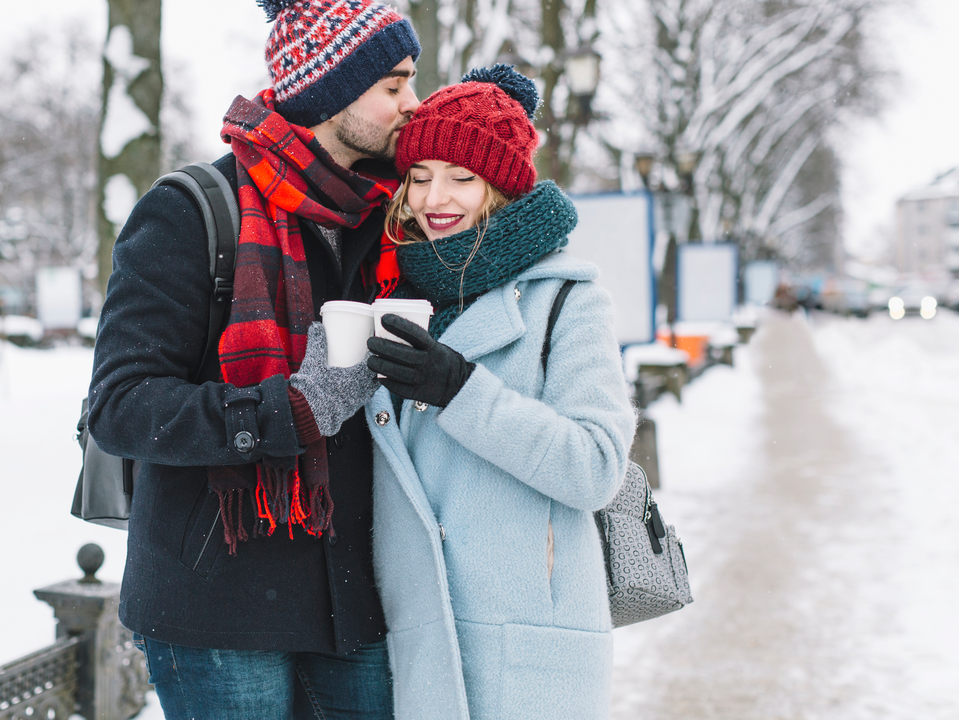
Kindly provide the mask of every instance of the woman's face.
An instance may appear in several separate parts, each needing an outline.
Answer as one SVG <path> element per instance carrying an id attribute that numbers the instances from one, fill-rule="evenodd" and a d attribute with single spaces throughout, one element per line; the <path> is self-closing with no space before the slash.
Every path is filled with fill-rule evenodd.
<path id="1" fill-rule="evenodd" d="M 407 194 L 407 202 L 416 220 L 428 240 L 433 241 L 476 226 L 486 195 L 486 181 L 465 168 L 437 160 L 426 160 L 412 165 L 410 169 L 410 184 Z"/>

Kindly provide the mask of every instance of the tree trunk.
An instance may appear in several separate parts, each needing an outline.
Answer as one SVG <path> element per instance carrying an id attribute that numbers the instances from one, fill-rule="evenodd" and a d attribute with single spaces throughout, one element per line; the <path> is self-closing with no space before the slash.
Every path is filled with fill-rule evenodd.
<path id="1" fill-rule="evenodd" d="M 552 179 L 563 187 L 565 174 L 562 159 L 562 126 L 566 118 L 555 111 L 554 93 L 559 83 L 562 73 L 562 54 L 565 48 L 561 17 L 566 5 L 563 0 L 541 0 L 541 33 L 543 46 L 551 48 L 554 52 L 554 59 L 541 69 L 541 76 L 544 86 L 538 125 L 546 134 L 545 142 L 536 155 L 536 163 L 539 176 L 544 179 Z"/>
<path id="2" fill-rule="evenodd" d="M 112 270 L 112 250 L 117 235 L 134 201 L 145 193 L 159 174 L 161 154 L 159 120 L 163 85 L 160 56 L 161 0 L 108 0 L 109 12 L 107 39 L 103 55 L 103 88 L 99 146 L 97 227 L 99 239 L 98 254 L 98 278 L 101 291 L 105 296 L 107 281 Z"/>
<path id="3" fill-rule="evenodd" d="M 417 61 L 416 89 L 418 97 L 422 100 L 426 98 L 441 86 L 439 63 L 440 37 L 440 25 L 438 17 L 438 0 L 411 0 L 409 4 L 410 15 L 421 44 L 421 53 Z"/>

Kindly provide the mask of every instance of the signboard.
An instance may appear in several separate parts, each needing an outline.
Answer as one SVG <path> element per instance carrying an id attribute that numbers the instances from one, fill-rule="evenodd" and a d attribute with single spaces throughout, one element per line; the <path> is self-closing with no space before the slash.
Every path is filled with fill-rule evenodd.
<path id="1" fill-rule="evenodd" d="M 571 234 L 566 249 L 573 256 L 594 263 L 601 271 L 598 283 L 612 295 L 615 307 L 614 327 L 617 339 L 621 345 L 653 342 L 655 335 L 655 289 L 652 262 L 653 241 L 652 204 L 648 192 L 571 196 L 579 215 L 578 225 Z"/>
<path id="2" fill-rule="evenodd" d="M 38 318 L 46 329 L 64 329 L 75 328 L 81 317 L 82 311 L 82 301 L 81 278 L 79 269 L 68 267 L 44 267 L 37 270 L 36 279 L 37 311 Z"/>
<path id="3" fill-rule="evenodd" d="M 773 261 L 753 261 L 746 265 L 743 273 L 744 291 L 744 304 L 761 306 L 765 305 L 773 299 L 779 279 L 779 265 Z"/>
<path id="4" fill-rule="evenodd" d="M 731 243 L 686 243 L 678 246 L 677 265 L 678 288 L 677 293 L 677 316 L 679 320 L 691 322 L 706 321 L 725 321 L 730 319 L 737 306 L 738 251 L 736 245 Z"/>

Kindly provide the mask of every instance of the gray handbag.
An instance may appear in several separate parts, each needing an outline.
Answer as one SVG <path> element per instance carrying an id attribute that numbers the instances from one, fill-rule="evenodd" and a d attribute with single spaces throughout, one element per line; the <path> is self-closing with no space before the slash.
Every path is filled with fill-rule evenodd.
<path id="1" fill-rule="evenodd" d="M 615 628 L 657 617 L 675 611 L 692 602 L 687 567 L 682 545 L 673 526 L 664 525 L 645 474 L 641 467 L 630 460 L 623 484 L 614 501 L 594 514 L 603 545 L 606 566 L 611 617 Z"/>
<path id="2" fill-rule="evenodd" d="M 620 491 L 609 505 L 594 513 L 604 552 L 611 617 L 614 628 L 650 619 L 675 611 L 692 602 L 686 562 L 681 542 L 677 537 L 673 526 L 664 525 L 645 474 L 641 467 L 629 460 L 627 470 Z M 561 287 L 554 301 L 548 321 L 540 361 L 545 369 L 550 350 L 553 329 L 563 304 L 575 281 L 568 280 Z"/>
<path id="3" fill-rule="evenodd" d="M 204 219 L 210 260 L 211 298 L 209 306 L 207 339 L 203 355 L 191 378 L 194 382 L 208 359 L 214 353 L 232 293 L 235 264 L 240 226 L 240 217 L 236 198 L 227 178 L 215 167 L 206 163 L 195 163 L 160 177 L 152 186 L 171 185 L 185 190 L 195 201 Z M 84 397 L 76 434 L 82 450 L 82 464 L 71 508 L 71 514 L 86 521 L 119 529 L 127 530 L 134 482 L 140 467 L 140 461 L 110 455 L 99 448 L 87 429 L 88 406 Z"/>

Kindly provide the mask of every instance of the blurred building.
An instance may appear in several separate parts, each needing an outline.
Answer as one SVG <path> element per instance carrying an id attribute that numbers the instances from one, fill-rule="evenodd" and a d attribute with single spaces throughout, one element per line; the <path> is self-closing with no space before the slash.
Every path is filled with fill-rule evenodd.
<path id="1" fill-rule="evenodd" d="M 899 272 L 906 274 L 938 274 L 946 272 L 950 277 L 957 278 L 960 265 L 960 255 L 958 251 L 958 169 L 954 168 L 935 179 L 931 184 L 912 190 L 897 201 L 896 216 L 895 261 Z"/>

